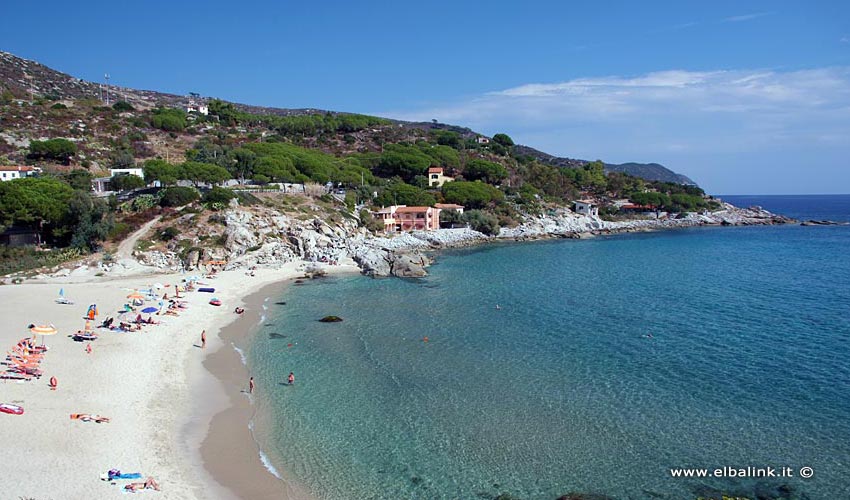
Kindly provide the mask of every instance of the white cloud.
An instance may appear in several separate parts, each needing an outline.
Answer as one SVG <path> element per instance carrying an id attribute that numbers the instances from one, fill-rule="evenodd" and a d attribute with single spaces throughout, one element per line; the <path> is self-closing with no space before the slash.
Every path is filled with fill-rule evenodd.
<path id="1" fill-rule="evenodd" d="M 850 36 L 843 36 L 840 40 L 840 42 L 845 43 L 850 43 Z"/>
<path id="2" fill-rule="evenodd" d="M 426 109 L 375 113 L 382 116 L 418 121 L 436 120 L 468 127 L 487 134 L 506 131 L 516 141 L 556 155 L 618 162 L 633 161 L 658 161 L 697 180 L 704 180 L 719 186 L 722 179 L 736 179 L 720 173 L 755 168 L 754 162 L 763 161 L 764 176 L 779 162 L 813 165 L 850 155 L 850 142 L 836 139 L 850 137 L 850 66 L 793 71 L 749 70 L 692 71 L 674 70 L 631 76 L 611 76 L 575 79 L 556 83 L 531 83 L 481 94 L 462 101 Z M 736 167 L 733 158 L 746 158 L 751 160 Z"/>
<path id="3" fill-rule="evenodd" d="M 528 126 L 565 122 L 631 121 L 653 117 L 672 119 L 716 119 L 718 115 L 753 122 L 761 120 L 823 118 L 830 117 L 847 119 L 846 108 L 850 103 L 850 68 L 839 67 L 786 72 L 763 70 L 708 71 L 700 72 L 676 70 L 656 72 L 631 77 L 615 76 L 592 78 L 580 78 L 558 83 L 531 83 L 479 95 L 467 101 L 425 110 L 389 113 L 390 116 L 406 119 L 426 120 L 434 118 L 447 122 L 474 126 L 511 122 Z"/>
<path id="4" fill-rule="evenodd" d="M 757 13 L 753 13 L 728 17 L 723 19 L 723 22 L 741 22 L 748 21 L 767 16 L 771 14 L 770 12 L 761 12 Z"/>

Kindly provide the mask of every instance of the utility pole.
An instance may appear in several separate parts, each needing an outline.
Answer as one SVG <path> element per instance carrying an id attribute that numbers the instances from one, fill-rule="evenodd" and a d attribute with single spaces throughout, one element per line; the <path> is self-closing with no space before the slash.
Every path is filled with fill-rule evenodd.
<path id="1" fill-rule="evenodd" d="M 110 105 L 109 88 L 109 82 L 110 76 L 107 72 L 107 74 L 105 74 L 106 88 L 106 105 L 108 106 Z"/>

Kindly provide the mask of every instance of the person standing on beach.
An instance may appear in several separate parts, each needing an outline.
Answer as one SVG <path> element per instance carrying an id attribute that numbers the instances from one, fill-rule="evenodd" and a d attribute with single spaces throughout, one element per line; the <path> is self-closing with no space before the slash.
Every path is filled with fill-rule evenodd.
<path id="1" fill-rule="evenodd" d="M 201 334 L 201 347 L 202 349 L 205 348 L 206 341 L 205 330 L 203 330 Z"/>
<path id="2" fill-rule="evenodd" d="M 87 354 L 91 354 L 92 350 L 91 343 L 87 344 L 85 351 L 86 349 Z"/>
<path id="3" fill-rule="evenodd" d="M 252 377 L 250 377 L 249 382 L 249 394 L 252 394 L 255 387 L 254 378 Z"/>
<path id="4" fill-rule="evenodd" d="M 288 381 L 289 385 L 293 385 L 295 380 L 294 373 L 292 372 L 291 371 L 288 377 Z"/>

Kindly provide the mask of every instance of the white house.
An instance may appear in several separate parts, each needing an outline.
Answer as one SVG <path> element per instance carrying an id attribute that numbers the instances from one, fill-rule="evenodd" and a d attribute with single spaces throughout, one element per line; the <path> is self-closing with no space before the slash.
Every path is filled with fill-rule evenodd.
<path id="1" fill-rule="evenodd" d="M 486 137 L 482 136 L 478 136 L 476 139 L 477 143 L 480 144 L 488 144 L 490 143 L 490 139 Z"/>
<path id="2" fill-rule="evenodd" d="M 186 108 L 187 113 L 196 113 L 204 115 L 209 115 L 209 109 L 206 104 L 202 104 L 190 103 Z"/>
<path id="3" fill-rule="evenodd" d="M 16 179 L 37 175 L 41 172 L 41 169 L 37 167 L 27 166 L 0 166 L 0 181 L 10 181 Z"/>
<path id="4" fill-rule="evenodd" d="M 433 206 L 444 211 L 454 211 L 460 214 L 464 214 L 464 206 L 456 204 L 446 204 L 438 203 Z"/>
<path id="5" fill-rule="evenodd" d="M 439 187 L 446 183 L 453 180 L 453 178 L 444 175 L 444 171 L 442 167 L 430 167 L 427 172 L 428 174 L 428 185 L 431 187 Z"/>
<path id="6" fill-rule="evenodd" d="M 125 169 L 110 169 L 110 173 L 111 177 L 114 177 L 124 175 L 134 175 L 139 177 L 144 178 L 143 169 L 141 168 L 127 168 Z"/>
<path id="7" fill-rule="evenodd" d="M 575 203 L 575 213 L 591 216 L 598 216 L 598 211 L 599 207 L 591 201 L 587 200 L 576 200 Z"/>

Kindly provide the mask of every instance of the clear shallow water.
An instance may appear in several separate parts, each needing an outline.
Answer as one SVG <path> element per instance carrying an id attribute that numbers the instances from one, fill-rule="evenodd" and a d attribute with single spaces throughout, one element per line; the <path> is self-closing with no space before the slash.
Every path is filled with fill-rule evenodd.
<path id="1" fill-rule="evenodd" d="M 755 498 L 757 491 L 789 484 L 812 499 L 850 498 L 850 263 L 846 256 L 850 227 L 784 227 L 697 229 L 584 240 L 502 245 L 441 254 L 425 280 L 343 278 L 291 287 L 280 306 L 269 300 L 268 318 L 249 348 L 249 363 L 260 389 L 257 435 L 274 465 L 323 499 L 492 498 L 504 492 L 523 499 L 552 499 L 571 491 L 602 493 L 617 499 L 696 499 L 700 484 Z M 815 469 L 814 479 L 696 480 L 670 478 L 670 467 L 805 466 Z M 329 313 L 344 317 L 343 323 L 323 324 L 315 321 Z M 297 375 L 296 386 L 281 385 L 291 370 Z"/>

